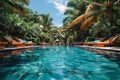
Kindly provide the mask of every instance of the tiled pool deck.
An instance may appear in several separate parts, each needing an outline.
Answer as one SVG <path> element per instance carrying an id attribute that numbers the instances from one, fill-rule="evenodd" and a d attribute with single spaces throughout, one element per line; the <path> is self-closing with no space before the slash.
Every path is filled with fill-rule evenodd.
<path id="1" fill-rule="evenodd" d="M 14 47 L 8 48 L 4 48 L 0 49 L 0 58 L 8 57 L 12 55 L 20 54 L 26 51 L 28 51 L 35 48 L 39 48 L 41 46 L 26 46 L 24 47 L 18 48 Z"/>
<path id="2" fill-rule="evenodd" d="M 0 52 L 10 51 L 17 50 L 21 50 L 25 49 L 34 48 L 41 47 L 39 46 L 24 46 L 26 47 L 16 48 L 17 47 L 10 48 L 6 48 L 0 49 Z"/>
<path id="3" fill-rule="evenodd" d="M 115 57 L 119 57 L 120 59 L 120 47 L 100 47 L 88 46 L 78 45 L 74 45 L 74 46 L 82 48 L 96 53 L 99 54 L 109 56 Z"/>

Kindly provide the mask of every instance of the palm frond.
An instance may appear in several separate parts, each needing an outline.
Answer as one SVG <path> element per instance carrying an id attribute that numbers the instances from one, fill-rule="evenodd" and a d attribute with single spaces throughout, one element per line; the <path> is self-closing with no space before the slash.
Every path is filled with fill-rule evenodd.
<path id="1" fill-rule="evenodd" d="M 85 12 L 86 14 L 90 12 L 92 10 L 97 10 L 103 7 L 104 7 L 104 5 L 99 3 L 95 3 L 88 5 L 86 11 Z"/>
<path id="2" fill-rule="evenodd" d="M 70 24 L 70 28 L 71 28 L 80 23 L 84 21 L 85 19 L 85 14 L 82 15 L 78 17 Z"/>
<path id="3" fill-rule="evenodd" d="M 97 16 L 93 16 L 89 18 L 82 23 L 80 27 L 80 30 L 85 30 L 93 23 L 97 21 Z"/>
<path id="4" fill-rule="evenodd" d="M 28 0 L 17 0 L 18 2 L 23 3 L 27 5 L 29 5 L 30 1 Z"/>
<path id="5" fill-rule="evenodd" d="M 99 14 L 99 13 L 104 11 L 105 9 L 104 10 L 104 5 L 99 3 L 94 3 L 89 5 L 88 4 L 86 11 L 85 10 L 86 18 L 87 18 L 92 15 L 94 15 Z"/>
<path id="6" fill-rule="evenodd" d="M 67 7 L 75 8 L 76 6 L 75 1 L 69 1 L 67 5 Z"/>
<path id="7" fill-rule="evenodd" d="M 74 10 L 72 9 L 66 9 L 67 10 L 63 13 L 66 15 L 75 13 L 74 12 Z"/>
<path id="8" fill-rule="evenodd" d="M 0 1 L 1 2 L 3 7 L 9 7 L 12 11 L 17 13 L 22 14 L 26 13 L 26 7 L 25 9 L 24 4 L 28 4 L 29 2 L 29 0 L 16 0 L 18 1 L 12 0 L 4 0 Z"/>

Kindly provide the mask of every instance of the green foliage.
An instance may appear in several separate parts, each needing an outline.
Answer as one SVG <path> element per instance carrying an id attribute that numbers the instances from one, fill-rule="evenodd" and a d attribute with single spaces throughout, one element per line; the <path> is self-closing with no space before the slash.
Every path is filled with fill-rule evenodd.
<path id="1" fill-rule="evenodd" d="M 66 19 L 65 17 L 63 21 L 64 25 L 66 25 L 70 23 L 77 17 L 84 13 L 86 9 L 86 7 L 88 4 L 88 2 L 84 0 L 72 0 L 68 1 L 68 5 L 67 3 L 68 8 L 65 12 L 64 14 L 67 15 Z"/>
<path id="2" fill-rule="evenodd" d="M 10 35 L 14 37 L 16 37 L 27 40 L 30 40 L 34 42 L 39 43 L 41 40 L 49 43 L 53 43 L 58 37 L 60 40 L 61 36 L 60 33 L 59 28 L 57 28 L 53 25 L 52 20 L 53 22 L 52 16 L 51 18 L 49 14 L 44 15 L 46 14 L 38 14 L 37 12 L 33 12 L 33 11 L 26 8 L 25 9 L 25 5 L 29 5 L 29 0 L 1 0 L 0 3 L 1 4 L 3 5 L 0 5 L 0 29 L 1 27 L 0 32 L 0 34 L 5 35 Z M 23 14 L 24 16 L 22 16 Z M 53 30 L 54 28 L 54 32 Z M 25 15 L 24 14 L 25 12 Z"/>
<path id="3" fill-rule="evenodd" d="M 38 16 L 38 14 L 33 12 L 33 14 L 28 14 L 27 16 L 23 17 L 22 17 L 17 14 L 8 13 L 2 14 L 0 16 L 1 17 L 0 20 L 1 29 L 0 31 L 6 35 L 10 35 L 12 36 L 21 38 L 27 40 L 31 40 L 37 43 L 39 43 L 40 39 L 44 39 L 44 41 L 49 42 L 53 43 L 52 42 L 54 41 L 54 37 L 53 39 L 50 29 L 50 27 L 51 29 L 53 25 L 52 24 L 52 18 L 47 15 L 41 14 L 43 15 L 39 14 Z M 38 18 L 35 20 L 33 19 Z"/>
<path id="4" fill-rule="evenodd" d="M 64 27 L 63 29 L 67 29 L 68 25 L 77 17 L 84 13 L 86 9 L 86 7 L 88 4 L 88 2 L 84 0 L 69 0 L 67 5 L 68 7 L 68 8 L 65 12 L 64 14 L 68 17 L 65 17 L 63 20 L 64 25 L 63 23 Z M 80 29 L 78 28 L 74 30 L 76 31 L 75 32 L 71 32 L 71 34 L 70 34 L 67 32 L 64 33 L 64 36 L 65 34 L 67 38 L 64 38 L 65 43 L 68 44 L 69 44 L 74 41 L 78 39 L 79 41 L 80 39 L 79 38 L 80 36 L 78 35 L 82 33 L 78 30 Z M 76 26 L 80 26 L 78 25 L 80 24 L 76 25 Z"/>
<path id="5" fill-rule="evenodd" d="M 25 5 L 29 5 L 29 0 L 0 0 L 0 5 L 1 3 L 0 8 L 3 7 L 11 10 L 22 15 L 25 14 L 26 10 Z"/>
<path id="6" fill-rule="evenodd" d="M 90 25 L 89 29 L 87 31 L 81 32 L 80 32 L 78 28 L 77 29 L 73 28 L 72 30 L 73 30 L 77 31 L 77 35 L 73 35 L 76 36 L 78 38 L 80 37 L 81 40 L 85 40 L 85 39 L 90 37 L 95 38 L 102 37 L 107 38 L 111 36 L 113 36 L 117 34 L 120 34 L 120 8 L 119 4 L 120 3 L 116 4 L 116 1 L 112 0 L 86 0 L 87 1 L 83 0 L 69 0 L 67 5 L 68 7 L 68 8 L 65 12 L 64 14 L 67 16 L 63 21 L 64 25 L 63 29 L 66 29 L 69 25 L 72 21 L 73 22 L 74 19 L 84 13 L 86 9 L 87 6 L 88 8 L 88 4 L 93 4 L 94 2 L 102 4 L 104 4 L 105 8 L 106 6 L 106 10 L 105 10 L 103 14 L 102 12 L 102 16 L 97 18 L 98 22 L 94 24 Z M 94 5 L 95 9 L 91 10 L 87 10 L 92 12 L 88 12 L 91 14 L 92 13 L 93 15 L 94 10 L 98 10 L 99 12 L 100 8 L 95 6 Z M 77 27 L 80 25 L 82 24 L 76 24 L 78 25 L 74 25 Z M 73 34 L 75 33 L 70 33 L 72 34 L 67 36 L 67 37 L 72 35 Z M 68 31 L 71 30 L 70 28 Z M 68 32 L 65 33 L 68 34 Z M 76 38 L 72 39 L 75 40 L 75 39 Z M 78 41 L 80 41 L 79 38 Z M 68 42 L 70 41 L 69 39 Z"/>

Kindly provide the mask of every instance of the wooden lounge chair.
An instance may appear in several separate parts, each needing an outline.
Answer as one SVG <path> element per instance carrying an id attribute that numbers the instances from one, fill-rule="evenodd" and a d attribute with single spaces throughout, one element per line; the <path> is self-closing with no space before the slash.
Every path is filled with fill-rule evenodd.
<path id="1" fill-rule="evenodd" d="M 24 44 L 22 42 L 18 42 L 14 40 L 11 36 L 3 36 L 5 40 L 6 39 L 11 46 L 14 46 L 19 48 L 24 47 Z"/>
<path id="2" fill-rule="evenodd" d="M 116 41 L 120 36 L 116 36 L 109 38 L 109 39 L 102 42 L 87 42 L 83 43 L 83 45 L 92 46 L 102 47 L 107 46 L 113 46 L 114 45 Z"/>
<path id="3" fill-rule="evenodd" d="M 99 42 L 94 46 L 100 47 L 109 46 L 113 46 L 116 42 L 116 41 L 120 36 L 116 36 L 109 38 L 110 39 L 103 41 L 105 42 Z"/>
<path id="4" fill-rule="evenodd" d="M 84 42 L 83 45 L 92 46 L 97 44 L 97 42 Z"/>
<path id="5" fill-rule="evenodd" d="M 27 46 L 33 46 L 34 45 L 32 41 L 29 41 L 24 44 Z"/>
<path id="6" fill-rule="evenodd" d="M 39 45 L 44 46 L 50 45 L 48 43 L 44 42 L 39 42 Z"/>
<path id="7" fill-rule="evenodd" d="M 0 48 L 5 48 L 8 44 L 8 42 L 0 42 Z"/>
<path id="8" fill-rule="evenodd" d="M 23 40 L 19 38 L 14 38 L 19 42 L 24 43 L 25 46 L 33 46 L 35 44 L 31 41 L 29 41 Z"/>
<path id="9" fill-rule="evenodd" d="M 83 42 L 73 42 L 72 45 L 83 45 Z"/>

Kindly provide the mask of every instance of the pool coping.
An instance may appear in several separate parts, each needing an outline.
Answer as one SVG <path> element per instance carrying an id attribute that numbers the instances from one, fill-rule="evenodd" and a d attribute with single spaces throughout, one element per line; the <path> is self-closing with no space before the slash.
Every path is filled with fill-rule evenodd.
<path id="1" fill-rule="evenodd" d="M 111 56 L 114 57 L 112 56 L 119 57 L 120 59 L 120 47 L 101 47 L 91 46 L 79 45 L 75 45 L 73 46 L 77 47 L 90 51 L 95 52 L 97 54 L 109 56 Z"/>
<path id="2" fill-rule="evenodd" d="M 97 52 L 98 54 L 110 56 L 113 55 L 111 56 L 116 55 L 120 57 L 119 54 L 120 56 L 120 47 L 98 47 L 92 46 L 78 45 L 73 45 L 76 47 L 80 47 L 80 48 L 88 50 L 93 52 Z M 27 46 L 19 48 L 15 47 L 8 48 L 4 48 L 0 49 L 0 52 L 6 52 L 10 51 L 21 50 L 32 49 L 42 47 L 39 45 L 35 46 Z"/>
<path id="3" fill-rule="evenodd" d="M 41 46 L 27 46 L 18 48 L 17 47 L 5 48 L 0 49 L 0 52 L 5 52 L 9 51 L 20 50 L 32 48 L 37 48 Z"/>
<path id="4" fill-rule="evenodd" d="M 84 46 L 78 45 L 80 46 L 75 45 L 75 46 L 83 48 L 90 48 L 103 50 L 113 51 L 120 52 L 120 47 L 101 47 L 89 46 Z"/>

